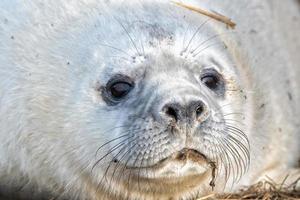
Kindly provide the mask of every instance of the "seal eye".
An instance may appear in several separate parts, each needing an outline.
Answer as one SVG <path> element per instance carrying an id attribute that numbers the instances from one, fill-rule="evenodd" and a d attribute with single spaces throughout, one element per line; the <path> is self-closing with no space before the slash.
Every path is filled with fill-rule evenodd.
<path id="1" fill-rule="evenodd" d="M 111 79 L 107 82 L 106 86 L 102 88 L 101 93 L 104 101 L 109 105 L 115 105 L 119 103 L 123 98 L 127 96 L 130 91 L 134 88 L 135 84 L 133 80 L 129 77 L 125 75 L 119 74 L 117 74 L 111 77 Z"/>
<path id="2" fill-rule="evenodd" d="M 219 79 L 218 77 L 212 74 L 208 74 L 210 75 L 205 75 L 205 76 L 201 78 L 201 80 L 206 86 L 212 90 L 214 90 L 218 89 L 220 80 Z"/>
<path id="3" fill-rule="evenodd" d="M 125 96 L 129 93 L 132 88 L 132 85 L 130 83 L 124 82 L 117 82 L 113 84 L 112 84 L 109 89 L 112 96 L 115 98 L 119 99 Z"/>
<path id="4" fill-rule="evenodd" d="M 214 91 L 217 95 L 221 96 L 224 95 L 225 91 L 225 83 L 223 78 L 221 74 L 219 74 L 216 70 L 212 69 L 207 69 L 205 70 L 204 70 L 203 74 L 200 79 L 201 79 L 201 82 L 205 84 L 210 90 Z"/>

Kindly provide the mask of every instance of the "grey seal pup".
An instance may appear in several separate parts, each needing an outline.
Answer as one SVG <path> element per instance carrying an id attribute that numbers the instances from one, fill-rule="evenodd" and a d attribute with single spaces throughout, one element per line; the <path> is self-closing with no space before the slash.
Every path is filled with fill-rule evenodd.
<path id="1" fill-rule="evenodd" d="M 220 2 L 202 1 L 185 1 L 184 3 L 209 10 L 230 17 L 237 25 L 235 30 L 227 29 L 224 24 L 176 5 L 169 1 L 104 1 L 90 0 L 68 1 L 30 1 L 2 0 L 0 4 L 0 156 L 0 195 L 36 199 L 123 199 L 191 199 L 212 193 L 233 192 L 255 183 L 267 176 L 279 182 L 289 173 L 286 183 L 293 182 L 300 172 L 296 168 L 299 155 L 300 79 L 299 40 L 299 8 L 296 1 L 224 1 Z"/>

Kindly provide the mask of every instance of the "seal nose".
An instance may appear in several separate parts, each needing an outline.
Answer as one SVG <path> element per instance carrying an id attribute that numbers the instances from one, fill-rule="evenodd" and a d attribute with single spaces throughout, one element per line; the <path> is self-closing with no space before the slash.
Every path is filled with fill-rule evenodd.
<path id="1" fill-rule="evenodd" d="M 171 118 L 177 122 L 181 116 L 179 115 L 181 115 L 180 110 L 181 112 L 181 106 L 179 104 L 175 103 L 169 103 L 171 104 L 167 104 L 163 107 L 163 111 L 166 115 L 166 116 Z"/>
<path id="2" fill-rule="evenodd" d="M 164 105 L 162 110 L 166 117 L 168 117 L 172 119 L 176 122 L 186 119 L 186 120 L 191 121 L 198 120 L 199 122 L 204 113 L 206 109 L 206 107 L 203 101 L 197 100 L 199 101 L 192 101 L 187 104 L 184 106 L 183 106 L 178 103 L 168 103 Z"/>

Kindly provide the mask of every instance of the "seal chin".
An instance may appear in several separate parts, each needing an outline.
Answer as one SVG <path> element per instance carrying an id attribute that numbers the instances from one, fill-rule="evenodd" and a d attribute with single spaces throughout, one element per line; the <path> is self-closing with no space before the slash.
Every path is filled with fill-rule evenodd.
<path id="1" fill-rule="evenodd" d="M 209 171 L 211 167 L 209 163 L 210 163 L 206 156 L 196 150 L 192 149 L 185 148 L 180 151 L 174 153 L 170 156 L 161 160 L 155 164 L 151 166 L 136 168 L 131 168 L 132 171 L 139 171 L 138 176 L 148 179 L 167 179 L 171 181 L 173 179 L 182 179 L 187 178 L 193 176 L 204 176 Z"/>

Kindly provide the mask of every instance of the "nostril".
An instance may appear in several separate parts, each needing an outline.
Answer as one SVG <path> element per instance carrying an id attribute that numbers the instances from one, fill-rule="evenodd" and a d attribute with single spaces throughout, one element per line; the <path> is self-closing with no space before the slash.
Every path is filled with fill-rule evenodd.
<path id="1" fill-rule="evenodd" d="M 197 106 L 196 110 L 196 114 L 197 118 L 201 116 L 204 111 L 204 106 L 202 105 L 198 105 L 200 106 Z"/>
<path id="2" fill-rule="evenodd" d="M 175 108 L 168 106 L 167 106 L 165 110 L 165 113 L 170 117 L 174 119 L 175 119 L 176 123 L 178 120 L 178 113 Z"/>

